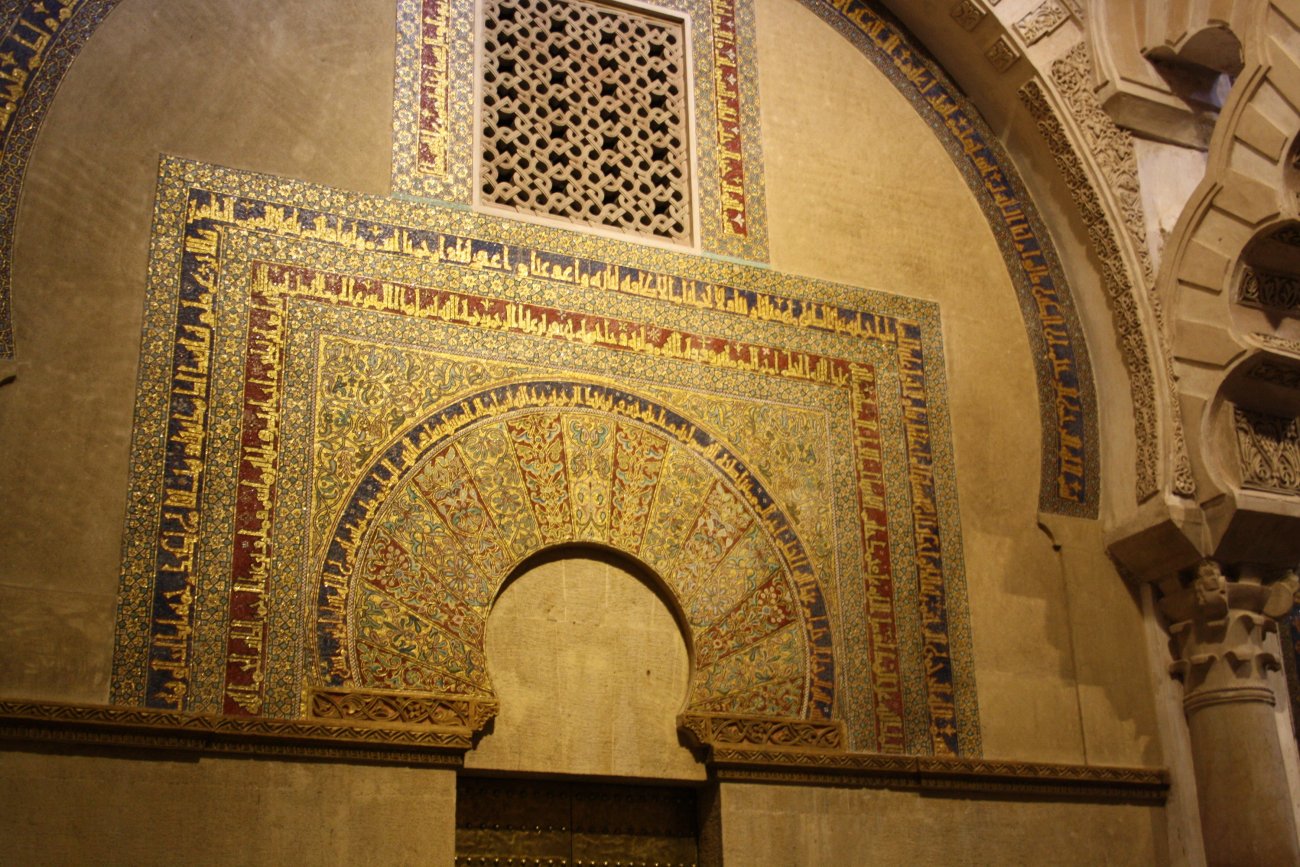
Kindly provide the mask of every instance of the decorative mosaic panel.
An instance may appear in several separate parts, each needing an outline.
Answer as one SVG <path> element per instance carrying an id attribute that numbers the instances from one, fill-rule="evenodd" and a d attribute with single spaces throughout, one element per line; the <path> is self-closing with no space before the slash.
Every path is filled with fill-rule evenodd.
<path id="1" fill-rule="evenodd" d="M 306 695 L 351 688 L 365 695 L 447 695 L 491 703 L 491 675 L 482 652 L 483 625 L 502 581 L 525 557 L 556 544 L 589 543 L 617 549 L 647 564 L 684 612 L 694 666 L 687 705 L 696 712 L 843 721 L 849 748 L 897 754 L 979 754 L 979 737 L 938 315 L 933 305 L 580 234 L 170 160 L 160 170 L 113 683 L 115 703 L 238 716 L 306 717 Z"/>
<path id="2" fill-rule="evenodd" d="M 1040 508 L 1047 512 L 1096 516 L 1100 484 L 1095 401 L 1086 346 L 1051 243 L 1000 145 L 962 95 L 891 18 L 863 0 L 803 0 L 877 64 L 945 141 L 993 226 L 1021 300 L 1038 370 L 1044 441 Z M 746 0 L 675 0 L 666 6 L 691 14 L 700 196 L 705 250 L 760 262 L 767 258 L 752 5 Z M 398 0 L 393 190 L 398 194 L 458 203 L 472 202 L 474 74 L 474 15 L 471 0 Z M 0 358 L 13 357 L 14 345 L 9 309 L 9 260 L 16 207 L 30 148 L 59 82 L 78 50 L 118 0 L 62 0 L 52 3 L 13 3 L 4 11 L 12 57 L 0 163 L 0 343 Z"/>
<path id="3" fill-rule="evenodd" d="M 117 4 L 118 0 L 45 0 L 41 2 L 8 2 L 0 11 L 0 129 L 0 358 L 14 358 L 15 344 L 10 307 L 11 256 L 18 202 L 28 160 L 37 134 L 64 74 L 91 33 Z"/>
<path id="4" fill-rule="evenodd" d="M 804 4 L 843 35 L 883 72 L 935 132 L 967 182 L 994 232 L 1018 295 L 1036 367 L 1043 438 L 1039 509 L 1046 512 L 1096 518 L 1101 487 L 1096 401 L 1089 358 L 1083 332 L 1054 247 L 1008 155 L 975 108 L 923 50 L 916 48 L 907 31 L 870 0 L 801 0 Z"/>
<path id="5" fill-rule="evenodd" d="M 688 15 L 691 68 L 687 84 L 693 91 L 694 116 L 690 119 L 696 145 L 693 169 L 698 199 L 700 231 L 699 245 L 705 251 L 759 263 L 767 259 L 767 245 L 753 12 L 751 0 L 668 0 L 660 5 L 664 10 Z M 398 36 L 394 114 L 395 122 L 393 187 L 399 195 L 467 205 L 474 204 L 475 31 L 474 8 L 470 0 L 398 0 Z"/>

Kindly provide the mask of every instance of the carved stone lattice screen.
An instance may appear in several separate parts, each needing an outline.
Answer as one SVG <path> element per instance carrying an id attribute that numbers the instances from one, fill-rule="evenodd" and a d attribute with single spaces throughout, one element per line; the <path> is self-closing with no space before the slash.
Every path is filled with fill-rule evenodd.
<path id="1" fill-rule="evenodd" d="M 575 0 L 489 1 L 484 6 L 480 190 L 484 203 L 683 242 L 691 241 L 691 209 L 684 38 L 681 22 Z"/>

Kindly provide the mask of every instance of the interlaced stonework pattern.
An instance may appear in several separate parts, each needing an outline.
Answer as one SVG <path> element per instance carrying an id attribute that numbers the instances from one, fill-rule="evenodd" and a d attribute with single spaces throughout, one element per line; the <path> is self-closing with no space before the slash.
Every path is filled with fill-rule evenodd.
<path id="1" fill-rule="evenodd" d="M 491 1 L 484 5 L 481 194 L 485 203 L 688 243 L 692 240 L 684 36 L 680 22 L 576 0 Z"/>

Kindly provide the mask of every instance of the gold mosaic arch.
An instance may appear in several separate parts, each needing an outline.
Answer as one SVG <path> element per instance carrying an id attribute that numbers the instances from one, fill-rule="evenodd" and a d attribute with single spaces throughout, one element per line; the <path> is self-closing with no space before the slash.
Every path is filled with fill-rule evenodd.
<path id="1" fill-rule="evenodd" d="M 592 543 L 626 554 L 655 571 L 683 615 L 693 667 L 687 710 L 829 720 L 833 709 L 834 669 L 829 621 L 818 582 L 791 524 L 762 484 L 728 446 L 668 407 L 612 386 L 567 380 L 534 380 L 491 387 L 443 406 L 401 434 L 367 467 L 342 511 L 321 563 L 316 624 L 319 684 L 327 689 L 387 690 L 494 698 L 483 649 L 487 617 L 508 575 L 542 549 Z"/>

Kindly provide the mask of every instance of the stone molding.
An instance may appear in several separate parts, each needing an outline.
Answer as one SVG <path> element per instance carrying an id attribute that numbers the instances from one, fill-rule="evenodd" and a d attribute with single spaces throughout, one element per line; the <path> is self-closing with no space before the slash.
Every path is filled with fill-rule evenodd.
<path id="1" fill-rule="evenodd" d="M 459 726 L 425 727 L 302 721 L 184 713 L 98 705 L 0 700 L 0 740 L 68 745 L 154 749 L 189 752 L 356 760 L 460 767 L 463 753 L 472 746 L 472 732 Z"/>
<path id="2" fill-rule="evenodd" d="M 726 782 L 757 782 L 932 790 L 992 794 L 1163 802 L 1168 786 L 1168 773 L 1162 769 L 1041 763 L 977 758 L 911 756 L 846 751 L 842 747 L 842 725 L 839 721 L 781 720 L 740 715 L 691 713 L 680 715 L 677 723 L 693 745 L 706 751 L 706 762 L 718 780 Z"/>
<path id="3" fill-rule="evenodd" d="M 829 743 L 841 729 L 839 721 L 773 720 L 692 713 L 679 722 L 709 750 L 707 762 L 719 781 L 902 788 L 1052 798 L 1058 797 L 1164 803 L 1170 777 L 1165 769 L 1044 763 L 970 758 L 944 758 L 848 752 L 837 748 L 796 746 L 785 738 L 792 730 L 810 736 L 813 743 Z M 0 701 L 0 742 L 45 744 L 70 749 L 89 747 L 363 761 L 459 768 L 472 740 L 463 730 L 231 717 L 82 704 Z"/>
<path id="4" fill-rule="evenodd" d="M 884 788 L 983 795 L 1164 803 L 1170 779 L 1166 770 L 1155 768 L 1123 767 L 967 759 L 951 760 L 858 753 L 812 752 L 748 748 L 713 747 L 707 764 L 718 781 L 842 786 L 860 788 Z"/>
<path id="5" fill-rule="evenodd" d="M 314 689 L 309 698 L 309 716 L 318 719 L 338 720 L 353 724 L 382 724 L 419 726 L 435 729 L 463 729 L 471 733 L 478 733 L 496 716 L 499 706 L 497 701 L 478 697 L 375 691 Z"/>

